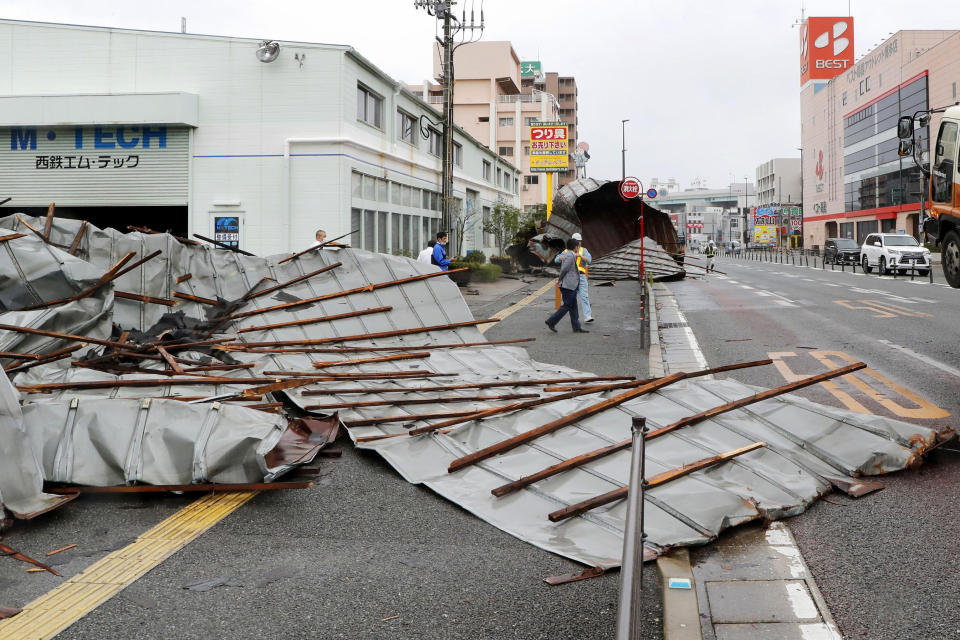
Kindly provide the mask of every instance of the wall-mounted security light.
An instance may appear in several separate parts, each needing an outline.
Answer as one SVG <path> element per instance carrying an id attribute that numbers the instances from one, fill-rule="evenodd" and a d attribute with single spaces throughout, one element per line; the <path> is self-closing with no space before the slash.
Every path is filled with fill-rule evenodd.
<path id="1" fill-rule="evenodd" d="M 256 51 L 256 55 L 258 60 L 264 63 L 268 63 L 276 60 L 279 55 L 280 49 L 279 42 L 265 40 L 260 42 L 260 46 Z"/>

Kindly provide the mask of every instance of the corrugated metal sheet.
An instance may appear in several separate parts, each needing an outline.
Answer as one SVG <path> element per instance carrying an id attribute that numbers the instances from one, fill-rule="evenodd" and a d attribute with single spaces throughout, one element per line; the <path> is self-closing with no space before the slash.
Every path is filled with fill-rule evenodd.
<path id="1" fill-rule="evenodd" d="M 166 236 L 91 231 L 81 248 L 95 267 L 105 270 L 127 249 L 145 253 L 161 247 L 167 254 L 147 274 L 116 282 L 116 289 L 157 297 L 185 290 L 202 297 L 238 300 L 246 294 L 340 263 L 337 267 L 241 304 L 244 314 L 284 303 L 360 288 L 354 293 L 242 317 L 220 327 L 219 335 L 239 338 L 225 356 L 256 367 L 228 374 L 233 378 L 303 373 L 385 374 L 384 379 L 330 380 L 275 394 L 309 410 L 315 404 L 337 409 L 355 441 L 366 436 L 390 436 L 359 444 L 377 451 L 409 481 L 421 483 L 504 530 L 545 549 L 594 566 L 618 565 L 623 547 L 625 508 L 622 500 L 560 522 L 549 521 L 547 514 L 595 495 L 625 486 L 631 457 L 624 451 L 557 475 L 498 499 L 490 490 L 556 463 L 629 438 L 631 418 L 644 415 L 649 426 L 658 427 L 757 392 L 757 388 L 726 380 L 684 381 L 606 409 L 507 452 L 450 474 L 448 465 L 456 459 L 609 399 L 616 390 L 553 401 L 543 383 L 526 385 L 524 381 L 588 376 L 568 368 L 533 361 L 523 349 L 501 345 L 439 349 L 432 345 L 483 342 L 477 327 L 460 327 L 373 338 L 366 333 L 414 330 L 473 319 L 455 284 L 445 276 L 379 288 L 369 286 L 436 271 L 435 267 L 411 260 L 353 249 L 323 249 L 286 262 L 179 244 Z M 649 443 L 647 468 L 654 473 L 761 440 L 766 446 L 736 459 L 650 490 L 647 495 L 647 529 L 652 550 L 708 542 L 727 527 L 761 517 L 778 518 L 797 514 L 834 485 L 916 464 L 921 454 L 940 441 L 937 433 L 922 426 L 825 407 L 791 396 L 779 396 L 674 431 Z M 212 395 L 239 385 L 177 387 L 165 382 L 155 387 L 57 391 L 48 395 L 23 394 L 25 404 L 48 404 L 57 412 L 75 396 L 82 407 L 103 397 Z M 510 401 L 476 398 L 491 393 L 478 388 L 493 383 L 501 394 L 536 393 L 545 403 L 451 426 L 449 430 L 411 436 L 409 427 L 435 424 L 440 419 L 406 416 L 492 408 Z M 145 374 L 119 376 L 69 367 L 63 362 L 35 368 L 17 376 L 16 384 L 97 379 L 132 379 Z M 113 303 L 114 317 L 131 327 L 147 327 L 169 309 L 118 298 Z M 329 353 L 296 352 L 258 353 L 255 342 L 320 340 Z M 237 333 L 240 329 L 389 306 L 386 310 L 347 318 Z M 362 363 L 371 353 L 350 351 L 345 347 L 381 349 L 375 356 L 411 347 L 428 352 L 409 359 Z M 56 220 L 53 241 L 68 245 L 77 231 L 77 222 Z M 217 313 L 210 305 L 184 301 L 178 308 L 201 320 Z M 403 379 L 410 372 L 448 377 Z M 468 389 L 443 389 L 452 385 L 475 385 Z M 177 285 L 176 280 L 189 272 L 193 277 Z"/>
<path id="2" fill-rule="evenodd" d="M 62 206 L 118 206 L 187 205 L 189 128 L 163 125 L 143 126 L 104 125 L 100 127 L 0 127 L 0 194 L 12 197 L 18 206 L 45 206 L 52 202 Z"/>

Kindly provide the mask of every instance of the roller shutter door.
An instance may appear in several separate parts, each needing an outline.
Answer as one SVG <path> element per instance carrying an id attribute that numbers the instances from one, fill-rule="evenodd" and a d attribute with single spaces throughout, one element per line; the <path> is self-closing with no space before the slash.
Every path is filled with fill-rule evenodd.
<path id="1" fill-rule="evenodd" d="M 0 198 L 13 197 L 12 206 L 44 206 L 52 202 L 62 206 L 166 206 L 187 204 L 189 164 L 189 127 L 161 125 L 104 125 L 99 126 L 25 127 L 5 127 L 0 130 Z"/>

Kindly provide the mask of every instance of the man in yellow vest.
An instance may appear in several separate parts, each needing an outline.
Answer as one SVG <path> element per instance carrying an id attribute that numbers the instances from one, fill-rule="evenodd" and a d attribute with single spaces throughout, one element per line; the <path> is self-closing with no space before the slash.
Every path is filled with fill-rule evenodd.
<path id="1" fill-rule="evenodd" d="M 576 266 L 579 273 L 579 283 L 578 292 L 583 308 L 584 323 L 592 323 L 594 320 L 589 300 L 588 285 L 588 266 L 592 261 L 592 255 L 583 247 L 582 240 L 582 235 L 579 233 L 575 233 L 570 237 L 579 244 L 576 250 L 577 257 L 576 262 Z M 567 249 L 556 257 L 555 262 L 560 262 L 561 256 L 571 250 Z"/>

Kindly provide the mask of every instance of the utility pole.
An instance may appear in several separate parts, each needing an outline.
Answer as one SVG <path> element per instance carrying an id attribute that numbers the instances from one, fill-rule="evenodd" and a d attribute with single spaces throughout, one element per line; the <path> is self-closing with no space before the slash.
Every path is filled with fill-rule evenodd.
<path id="1" fill-rule="evenodd" d="M 453 176 L 454 158 L 454 53 L 457 47 L 480 39 L 484 26 L 484 14 L 481 6 L 480 23 L 474 21 L 474 12 L 472 7 L 468 24 L 465 8 L 461 20 L 453 14 L 453 6 L 458 0 L 414 0 L 414 8 L 422 8 L 442 23 L 443 33 L 436 38 L 442 50 L 443 111 L 442 170 L 441 186 L 442 206 L 441 220 L 443 229 L 450 235 L 448 247 L 456 247 L 463 240 L 455 237 Z M 454 42 L 458 35 L 462 36 L 459 42 Z"/>
<path id="2" fill-rule="evenodd" d="M 625 125 L 630 119 L 623 119 L 621 123 L 622 125 L 622 180 L 624 180 L 626 176 L 625 169 Z"/>

